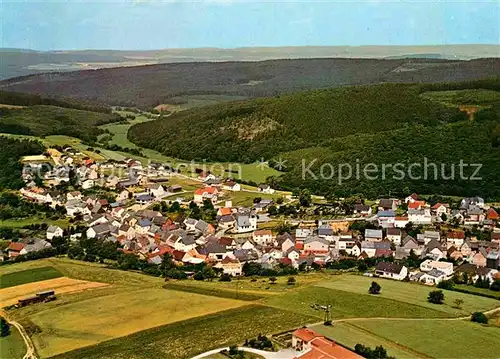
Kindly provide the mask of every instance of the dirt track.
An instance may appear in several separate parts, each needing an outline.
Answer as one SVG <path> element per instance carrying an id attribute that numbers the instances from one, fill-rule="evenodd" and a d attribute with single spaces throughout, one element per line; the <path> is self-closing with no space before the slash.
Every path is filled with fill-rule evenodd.
<path id="1" fill-rule="evenodd" d="M 59 294 L 85 290 L 87 289 L 103 287 L 109 285 L 105 283 L 91 282 L 64 277 L 53 279 L 30 283 L 2 289 L 0 291 L 0 308 L 11 305 L 16 304 L 18 299 L 33 295 L 38 292 L 52 289 L 56 291 L 56 296 Z"/>

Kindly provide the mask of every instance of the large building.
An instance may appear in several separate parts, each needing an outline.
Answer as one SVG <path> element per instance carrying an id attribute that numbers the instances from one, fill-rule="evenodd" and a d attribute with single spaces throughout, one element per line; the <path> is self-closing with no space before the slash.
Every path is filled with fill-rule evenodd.
<path id="1" fill-rule="evenodd" d="M 310 329 L 308 328 L 302 328 L 295 331 L 292 336 L 292 346 L 297 352 L 295 358 L 300 359 L 363 359 L 363 357 L 343 347 Z"/>

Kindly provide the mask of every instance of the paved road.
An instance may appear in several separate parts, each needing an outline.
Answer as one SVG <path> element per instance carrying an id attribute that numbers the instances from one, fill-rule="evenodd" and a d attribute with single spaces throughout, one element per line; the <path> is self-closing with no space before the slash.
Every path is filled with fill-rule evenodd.
<path id="1" fill-rule="evenodd" d="M 0 309 L 0 316 L 2 316 L 6 321 L 17 329 L 21 335 L 25 343 L 27 350 L 26 354 L 24 355 L 23 359 L 37 359 L 35 348 L 29 336 L 26 332 L 23 326 L 9 318 L 6 312 Z"/>
<path id="2" fill-rule="evenodd" d="M 296 354 L 294 350 L 288 350 L 288 349 L 277 352 L 271 352 L 250 348 L 244 347 L 240 347 L 237 349 L 243 351 L 248 352 L 259 355 L 267 359 L 290 359 L 294 358 L 295 354 Z M 218 353 L 223 350 L 229 350 L 229 347 L 223 347 L 206 352 L 192 358 L 190 359 L 198 359 L 205 358 Z"/>

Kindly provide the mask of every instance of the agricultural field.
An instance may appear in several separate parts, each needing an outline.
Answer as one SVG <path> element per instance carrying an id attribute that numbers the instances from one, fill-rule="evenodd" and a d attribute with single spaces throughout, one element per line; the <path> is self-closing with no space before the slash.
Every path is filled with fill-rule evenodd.
<path id="1" fill-rule="evenodd" d="M 42 281 L 62 277 L 62 274 L 53 267 L 40 267 L 42 268 L 31 269 L 5 274 L 0 276 L 0 288 L 6 288 L 20 285 L 28 283 Z"/>
<path id="2" fill-rule="evenodd" d="M 438 318 L 449 317 L 450 315 L 439 310 L 381 297 L 338 290 L 312 285 L 314 286 L 307 287 L 278 296 L 274 296 L 263 300 L 265 304 L 271 306 L 290 310 L 300 314 L 314 316 L 320 321 L 324 318 L 324 312 L 312 308 L 311 305 L 315 304 L 326 305 L 331 305 L 331 313 L 333 319 L 345 318 L 368 317 L 366 318 L 379 317 L 394 318 L 398 317 L 409 318 L 424 318 L 431 317 Z"/>
<path id="3" fill-rule="evenodd" d="M 269 278 L 244 278 L 230 282 L 185 280 L 181 281 L 171 280 L 166 283 L 163 279 L 136 273 L 110 269 L 100 264 L 93 264 L 61 258 L 52 258 L 0 267 L 0 275 L 14 277 L 28 271 L 40 273 L 51 267 L 65 277 L 9 287 L 1 290 L 21 290 L 26 293 L 26 286 L 37 286 L 54 281 L 69 281 L 101 284 L 89 290 L 78 290 L 65 293 L 56 287 L 57 301 L 9 310 L 9 315 L 27 329 L 41 358 L 49 357 L 78 359 L 83 358 L 185 358 L 216 348 L 237 344 L 260 333 L 271 334 L 293 329 L 305 325 L 313 325 L 314 329 L 352 349 L 358 342 L 370 346 L 383 345 L 395 358 L 472 357 L 473 348 L 497 340 L 497 317 L 491 318 L 490 326 L 483 326 L 459 319 L 470 311 L 492 309 L 498 306 L 498 301 L 477 296 L 446 291 L 446 305 L 430 305 L 424 300 L 430 288 L 412 284 L 376 279 L 383 289 L 379 296 L 367 295 L 367 289 L 373 278 L 344 274 L 332 275 L 330 271 L 296 275 L 296 285 L 287 285 L 287 276 L 278 278 L 276 284 L 270 284 Z M 438 346 L 445 346 L 440 338 L 444 335 L 455 335 L 455 327 L 459 337 L 467 337 L 468 348 L 454 349 L 447 355 Z M 330 327 L 323 326 L 324 312 L 310 308 L 315 303 L 323 305 L 330 304 L 334 325 Z M 448 296 L 458 295 L 465 301 L 460 311 L 448 304 Z M 482 358 L 494 357 L 481 349 Z M 444 340 L 457 346 L 451 337 Z"/>
<path id="4" fill-rule="evenodd" d="M 30 296 L 42 291 L 51 290 L 55 290 L 57 295 L 65 293 L 77 292 L 106 286 L 107 284 L 96 282 L 83 281 L 65 277 L 50 279 L 14 286 L 8 288 L 0 289 L 0 307 L 10 306 L 16 304 L 19 299 Z"/>
<path id="5" fill-rule="evenodd" d="M 352 322 L 353 326 L 369 332 L 379 337 L 392 340 L 397 343 L 404 343 L 405 346 L 431 357 L 440 358 L 500 358 L 500 330 L 496 327 L 482 325 L 468 321 L 458 320 L 443 320 L 439 321 L 431 320 L 399 320 L 395 321 L 387 320 L 368 320 Z"/>
<path id="6" fill-rule="evenodd" d="M 470 295 L 462 293 L 450 291 L 445 291 L 445 300 L 443 305 L 437 305 L 427 302 L 428 293 L 435 288 L 420 285 L 415 283 L 405 283 L 377 278 L 376 281 L 381 285 L 382 289 L 377 298 L 390 300 L 428 309 L 432 311 L 442 313 L 438 316 L 447 316 L 452 317 L 469 315 L 475 311 L 483 311 L 492 309 L 499 306 L 498 301 L 488 298 Z M 327 281 L 316 284 L 320 287 L 372 297 L 367 294 L 369 286 L 374 279 L 361 276 L 343 276 L 338 280 L 333 282 Z M 460 309 L 455 308 L 454 300 L 461 299 L 464 301 Z"/>
<path id="7" fill-rule="evenodd" d="M 85 346 L 94 344 L 107 340 L 127 335 L 143 330 L 196 317 L 242 306 L 244 302 L 183 292 L 174 291 L 161 288 L 142 289 L 137 290 L 121 291 L 119 293 L 96 297 L 40 311 L 29 316 L 29 320 L 39 328 L 43 328 L 41 333 L 35 334 L 32 338 L 41 356 L 48 357 Z"/>
<path id="8" fill-rule="evenodd" d="M 315 319 L 307 316 L 295 315 L 287 311 L 258 305 L 251 305 L 243 307 L 225 311 L 147 330 L 125 337 L 107 341 L 97 345 L 56 356 L 57 359 L 78 359 L 83 358 L 88 359 L 99 358 L 120 359 L 125 357 L 129 359 L 170 358 L 188 358 L 194 355 L 213 349 L 243 342 L 246 338 L 256 337 L 259 333 L 266 334 L 297 328 Z"/>
<path id="9" fill-rule="evenodd" d="M 11 332 L 9 336 L 5 337 L 0 337 L 0 358 L 5 359 L 17 359 L 23 358 L 26 352 L 25 344 L 18 330 L 13 326 L 10 327 Z"/>

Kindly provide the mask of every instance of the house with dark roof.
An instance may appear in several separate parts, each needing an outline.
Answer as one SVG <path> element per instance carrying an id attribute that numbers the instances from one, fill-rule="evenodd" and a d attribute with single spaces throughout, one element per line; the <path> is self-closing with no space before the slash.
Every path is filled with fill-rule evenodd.
<path id="1" fill-rule="evenodd" d="M 380 277 L 398 280 L 404 280 L 408 275 L 408 271 L 407 267 L 395 263 L 385 262 L 379 262 L 375 270 L 375 275 Z"/>

